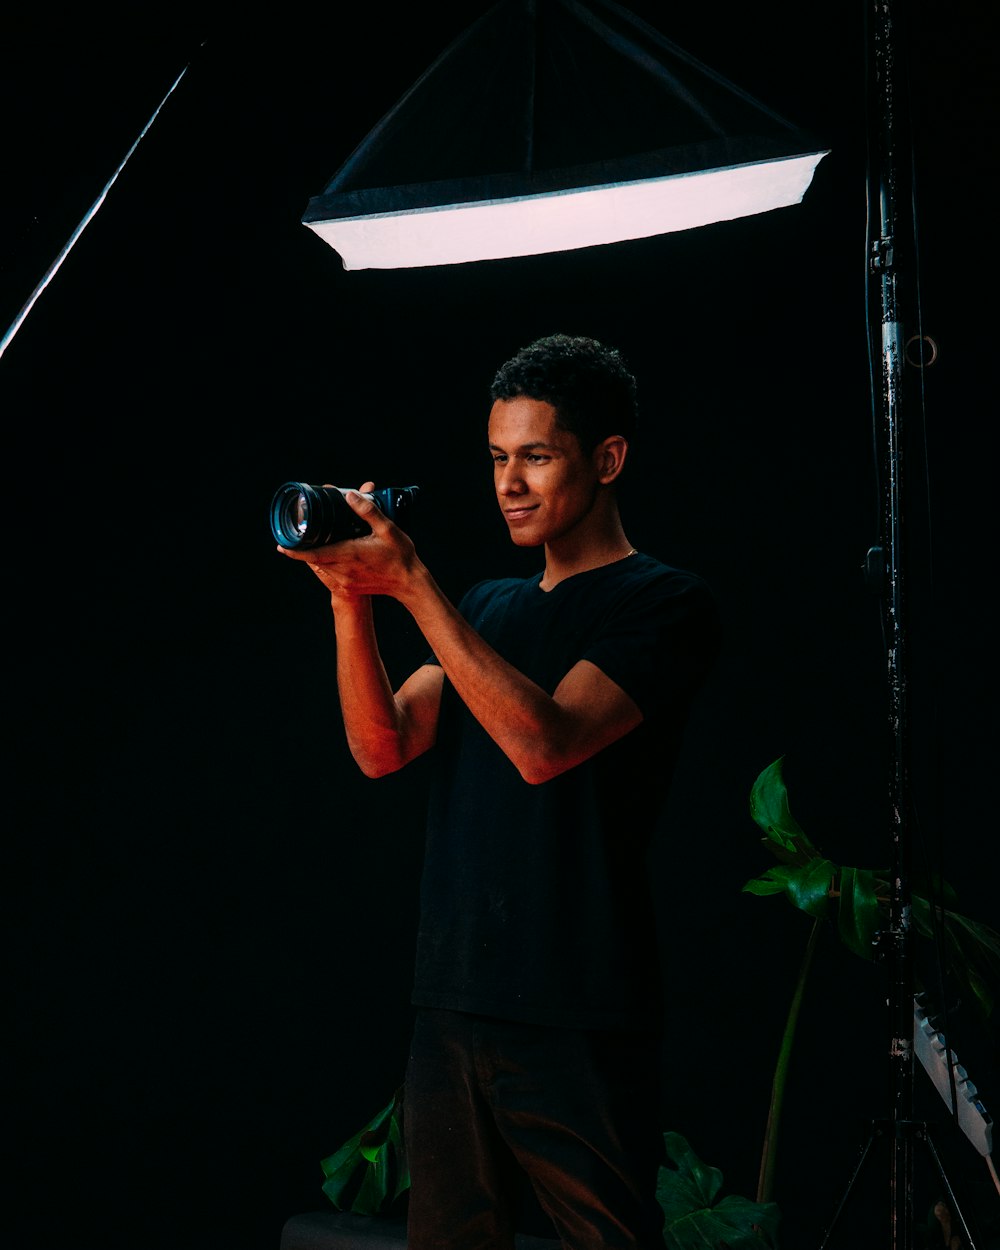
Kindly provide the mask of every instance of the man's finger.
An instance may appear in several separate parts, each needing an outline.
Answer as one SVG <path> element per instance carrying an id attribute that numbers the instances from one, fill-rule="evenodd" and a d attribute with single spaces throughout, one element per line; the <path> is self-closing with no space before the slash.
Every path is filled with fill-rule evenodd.
<path id="1" fill-rule="evenodd" d="M 365 519 L 374 530 L 378 518 L 385 520 L 384 514 L 374 501 L 361 492 L 366 489 L 370 487 L 370 483 L 362 487 L 361 491 L 349 489 L 344 492 L 346 500 L 354 512 Z"/>

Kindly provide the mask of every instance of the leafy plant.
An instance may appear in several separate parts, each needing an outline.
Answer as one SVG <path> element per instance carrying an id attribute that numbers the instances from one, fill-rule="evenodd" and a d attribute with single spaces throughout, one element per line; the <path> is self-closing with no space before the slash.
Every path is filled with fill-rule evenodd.
<path id="1" fill-rule="evenodd" d="M 757 1203 L 743 1197 L 728 1195 L 718 1200 L 722 1184 L 722 1173 L 717 1169 L 704 1164 L 681 1135 L 669 1131 L 663 1135 L 668 1164 L 660 1167 L 657 1186 L 657 1199 L 665 1214 L 664 1241 L 668 1250 L 759 1250 L 776 1246 L 780 1212 L 775 1203 Z"/>
<path id="2" fill-rule="evenodd" d="M 743 891 L 761 896 L 784 894 L 793 905 L 814 919 L 787 1019 L 774 1076 L 757 1196 L 760 1202 L 772 1197 L 779 1121 L 790 1055 L 805 984 L 822 925 L 829 922 L 849 949 L 865 959 L 873 959 L 888 918 L 890 870 L 840 866 L 819 853 L 792 814 L 782 772 L 784 757 L 780 757 L 758 775 L 749 798 L 752 819 L 765 832 L 761 842 L 780 862 L 746 884 Z M 946 882 L 932 881 L 928 890 L 917 882 L 910 895 L 912 925 L 917 935 L 940 940 L 952 974 L 987 1020 L 993 1013 L 996 986 L 1000 983 L 1000 933 L 944 905 L 955 901 L 955 893 Z"/>
<path id="3" fill-rule="evenodd" d="M 704 1164 L 681 1135 L 670 1132 L 663 1134 L 667 1163 L 658 1170 L 657 1198 L 665 1214 L 664 1239 L 667 1250 L 765 1250 L 774 1247 L 779 1214 L 776 1204 L 759 1204 L 738 1196 L 718 1197 L 723 1182 L 720 1170 Z M 403 1090 L 398 1088 L 392 1101 L 337 1151 L 320 1163 L 326 1178 L 321 1188 L 336 1208 L 366 1215 L 388 1214 L 410 1183 L 402 1136 Z"/>
<path id="4" fill-rule="evenodd" d="M 371 1215 L 388 1212 L 410 1184 L 403 1143 L 403 1087 L 396 1090 L 393 1100 L 336 1152 L 320 1162 L 325 1178 L 322 1190 L 338 1210 L 349 1210 L 359 1214 Z"/>

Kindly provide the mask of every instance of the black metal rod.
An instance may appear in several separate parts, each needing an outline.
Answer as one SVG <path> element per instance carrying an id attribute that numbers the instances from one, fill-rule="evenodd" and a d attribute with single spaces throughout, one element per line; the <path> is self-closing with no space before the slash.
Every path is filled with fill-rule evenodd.
<path id="1" fill-rule="evenodd" d="M 842 1196 L 839 1204 L 827 1227 L 822 1241 L 818 1250 L 826 1250 L 845 1210 L 855 1185 L 858 1181 L 873 1145 L 881 1134 L 882 1130 L 880 1122 L 872 1122 L 869 1134 L 861 1151 L 856 1165 Z"/>
<path id="2" fill-rule="evenodd" d="M 891 1090 L 891 1250 L 909 1250 L 913 1243 L 913 1140 L 908 1128 L 912 1118 L 914 1069 L 910 819 L 909 730 L 907 698 L 904 404 L 903 399 L 904 339 L 901 262 L 908 257 L 907 236 L 899 207 L 908 201 L 900 192 L 908 171 L 900 168 L 898 151 L 908 151 L 901 134 L 906 117 L 897 82 L 903 46 L 893 0 L 873 0 L 874 73 L 878 107 L 876 140 L 878 235 L 871 255 L 871 276 L 879 292 L 881 364 L 880 414 L 883 443 L 884 570 L 883 611 L 886 646 L 890 751 L 889 812 L 892 864 L 888 926 L 882 948 L 888 969 L 889 1053 Z"/>
<path id="3" fill-rule="evenodd" d="M 0 342 L 0 358 L 6 350 L 40 296 L 53 279 L 86 228 L 103 204 L 108 194 L 169 98 L 190 68 L 190 63 L 182 70 L 140 132 L 121 161 L 73 232 L 9 327 Z"/>

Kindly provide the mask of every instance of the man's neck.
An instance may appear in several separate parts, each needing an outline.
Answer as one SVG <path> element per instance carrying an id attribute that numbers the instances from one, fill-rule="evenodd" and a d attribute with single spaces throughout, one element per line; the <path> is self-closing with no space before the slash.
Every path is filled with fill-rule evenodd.
<path id="1" fill-rule="evenodd" d="M 636 553 L 626 536 L 616 511 L 598 532 L 585 535 L 567 535 L 545 547 L 545 568 L 540 584 L 542 590 L 550 590 L 561 581 L 576 574 L 617 562 Z"/>

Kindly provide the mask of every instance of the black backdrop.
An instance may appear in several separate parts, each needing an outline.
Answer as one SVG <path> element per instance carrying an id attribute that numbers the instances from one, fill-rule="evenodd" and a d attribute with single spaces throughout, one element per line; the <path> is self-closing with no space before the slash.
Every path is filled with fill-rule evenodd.
<path id="1" fill-rule="evenodd" d="M 728 12 L 633 4 L 671 39 L 832 146 L 802 206 L 687 233 L 574 253 L 436 270 L 352 273 L 299 221 L 306 203 L 392 103 L 482 6 L 363 6 L 333 21 L 290 14 L 209 26 L 181 18 L 147 26 L 9 18 L 4 48 L 3 327 L 12 321 L 182 68 L 191 68 L 0 361 L 0 404 L 9 436 L 7 669 L 12 747 L 7 869 L 11 1190 L 5 1220 L 18 1246 L 275 1247 L 288 1214 L 325 1205 L 318 1164 L 386 1102 L 403 1073 L 422 810 L 423 766 L 372 784 L 349 763 L 336 709 L 331 625 L 320 586 L 274 553 L 265 515 L 273 488 L 288 478 L 423 485 L 417 533 L 426 559 L 451 594 L 485 572 L 534 569 L 534 555 L 511 551 L 491 498 L 482 439 L 492 370 L 518 346 L 550 330 L 595 334 L 621 347 L 639 375 L 644 423 L 623 513 L 635 545 L 705 574 L 720 593 L 728 646 L 698 710 L 654 865 L 670 994 L 664 1120 L 723 1172 L 725 1191 L 753 1196 L 773 1062 L 809 924 L 782 901 L 741 894 L 742 884 L 769 866 L 746 802 L 756 773 L 783 754 L 795 814 L 831 859 L 865 866 L 888 862 L 886 694 L 878 602 L 865 590 L 860 564 L 879 531 L 864 311 L 864 10 L 861 4 L 814 9 L 780 1 Z M 921 838 L 937 852 L 967 914 L 995 922 L 989 733 L 994 664 L 987 606 L 992 464 L 983 451 L 994 373 L 978 311 L 992 246 L 988 230 L 968 228 L 981 170 L 995 165 L 988 31 L 974 3 L 914 9 L 923 328 L 940 342 L 940 360 L 924 377 L 929 472 L 912 469 L 912 713 Z M 790 1080 L 777 1183 L 790 1246 L 815 1244 L 848 1178 L 867 1119 L 887 1112 L 885 975 L 827 939 L 809 987 Z M 987 1102 L 1000 1103 L 995 1052 L 966 1011 L 959 1049 Z M 398 678 L 422 656 L 422 643 L 405 615 L 381 603 L 388 668 Z M 949 1166 L 988 1203 L 981 1159 L 945 1124 Z M 887 1203 L 888 1161 L 870 1163 L 862 1205 Z M 918 1092 L 928 1117 L 941 1118 L 918 1070 Z"/>

